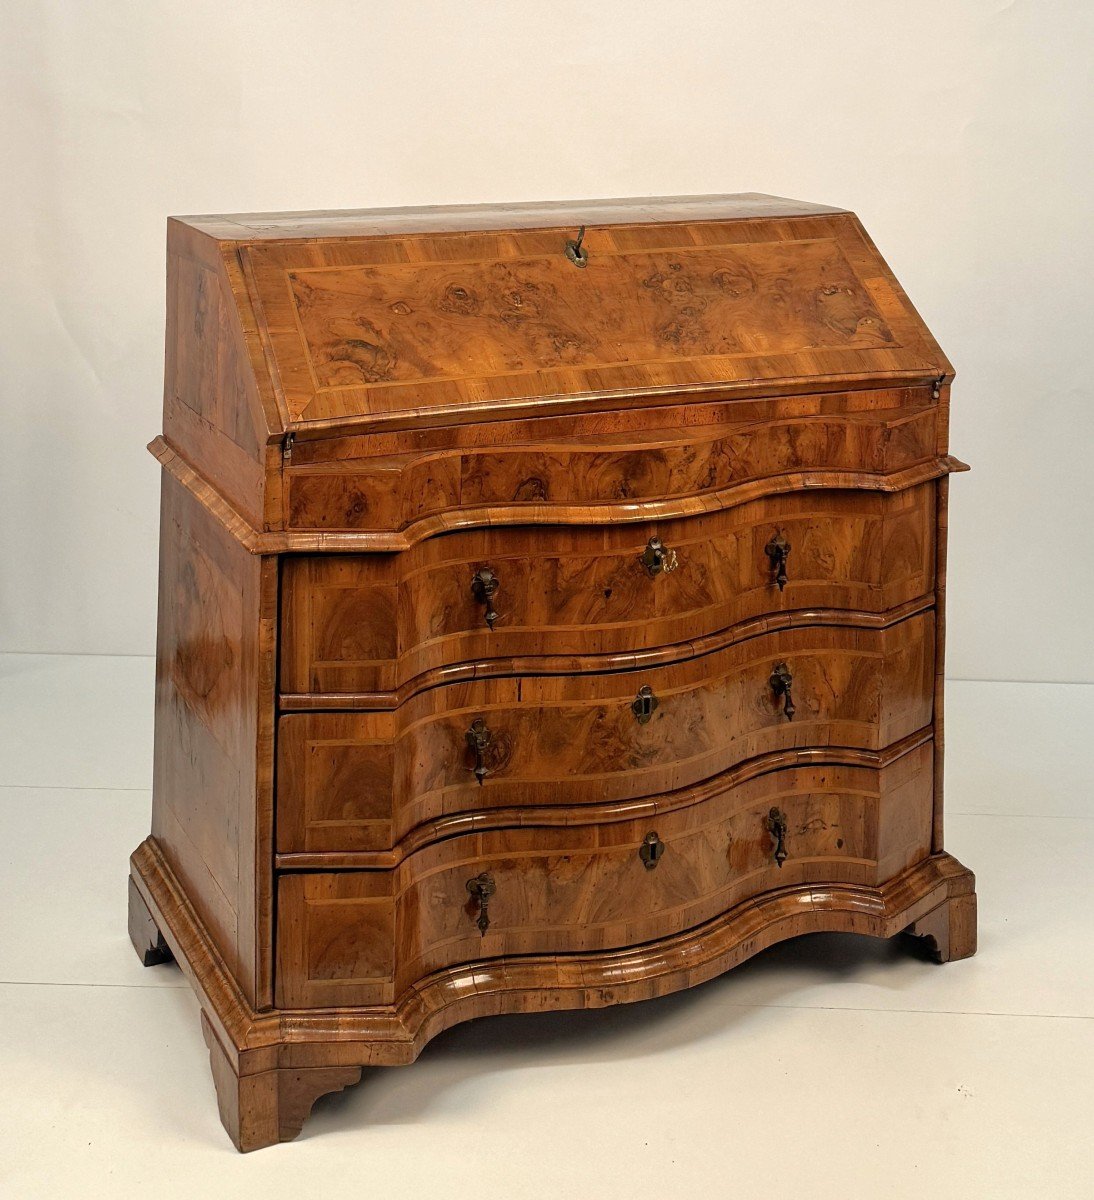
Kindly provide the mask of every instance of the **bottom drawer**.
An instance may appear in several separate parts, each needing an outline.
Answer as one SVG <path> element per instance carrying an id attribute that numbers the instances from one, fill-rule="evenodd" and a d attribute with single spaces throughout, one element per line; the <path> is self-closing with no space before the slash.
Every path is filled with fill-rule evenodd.
<path id="1" fill-rule="evenodd" d="M 741 780 L 741 774 L 692 790 L 687 803 L 670 809 L 668 798 L 632 807 L 641 814 L 608 821 L 504 828 L 453 837 L 417 850 L 394 869 L 281 875 L 278 886 L 277 1004 L 282 1007 L 328 1007 L 390 1004 L 412 984 L 436 970 L 483 958 L 607 950 L 663 938 L 710 920 L 748 898 L 776 887 L 806 883 L 880 884 L 926 856 L 932 847 L 933 745 L 928 740 L 883 765 L 793 765 Z M 478 879 L 487 889 L 484 913 Z M 579 812 L 568 810 L 573 822 L 583 822 Z"/>

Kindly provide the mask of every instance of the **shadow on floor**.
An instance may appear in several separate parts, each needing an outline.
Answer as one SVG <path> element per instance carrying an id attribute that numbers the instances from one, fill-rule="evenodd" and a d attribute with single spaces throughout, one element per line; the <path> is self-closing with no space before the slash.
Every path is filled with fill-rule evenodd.
<path id="1" fill-rule="evenodd" d="M 598 1009 L 492 1016 L 465 1022 L 435 1037 L 411 1068 L 366 1069 L 359 1087 L 320 1098 L 302 1134 L 379 1125 L 415 1124 L 427 1120 L 431 1110 L 449 1108 L 470 1088 L 488 1087 L 493 1073 L 583 1062 L 639 1062 L 683 1044 L 693 1044 L 739 1025 L 743 1037 L 756 1014 L 771 1007 L 795 1007 L 799 991 L 819 983 L 853 980 L 897 959 L 929 958 L 920 940 L 897 937 L 888 941 L 851 934 L 819 932 L 780 943 L 709 982 L 664 997 Z"/>

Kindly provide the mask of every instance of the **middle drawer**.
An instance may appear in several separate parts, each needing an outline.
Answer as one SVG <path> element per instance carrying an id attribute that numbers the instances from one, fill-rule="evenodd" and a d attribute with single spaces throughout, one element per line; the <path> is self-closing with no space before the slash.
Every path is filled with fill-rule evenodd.
<path id="1" fill-rule="evenodd" d="M 840 747 L 881 750 L 931 723 L 934 667 L 934 611 L 929 609 L 887 627 L 817 626 L 785 629 L 751 638 L 698 657 L 648 670 L 571 676 L 529 676 L 454 683 L 419 692 L 390 712 L 300 712 L 279 718 L 277 843 L 279 852 L 347 852 L 388 850 L 415 827 L 450 816 L 494 809 L 623 801 L 665 793 L 711 778 L 757 755 L 804 747 Z"/>
<path id="2" fill-rule="evenodd" d="M 761 615 L 822 608 L 882 613 L 929 593 L 934 586 L 934 481 L 894 493 L 822 489 L 766 497 L 710 514 L 659 522 L 570 527 L 548 525 L 468 530 L 431 538 L 397 554 L 298 556 L 285 559 L 282 581 L 281 693 L 290 695 L 392 692 L 427 672 L 488 659 L 574 656 L 568 670 L 613 669 L 626 663 L 581 664 L 580 656 L 620 656 L 710 635 Z"/>

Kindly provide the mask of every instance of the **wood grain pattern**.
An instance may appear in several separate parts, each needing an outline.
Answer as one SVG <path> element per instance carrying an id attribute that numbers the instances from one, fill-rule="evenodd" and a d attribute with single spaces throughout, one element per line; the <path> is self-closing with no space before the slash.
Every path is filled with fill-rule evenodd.
<path id="1" fill-rule="evenodd" d="M 422 849 L 447 838 L 488 830 L 612 823 L 619 820 L 648 819 L 694 805 L 774 771 L 801 766 L 820 767 L 824 766 L 859 767 L 877 771 L 933 738 L 929 726 L 879 751 L 830 747 L 794 747 L 759 755 L 702 781 L 656 795 L 598 802 L 476 809 L 437 816 L 414 827 L 388 848 L 279 852 L 275 857 L 275 868 L 285 871 L 391 870 Z"/>
<path id="2" fill-rule="evenodd" d="M 171 223 L 168 246 L 167 326 L 163 417 L 164 432 L 174 446 L 193 462 L 200 462 L 225 495 L 255 527 L 262 528 L 268 519 L 280 525 L 280 488 L 269 488 L 267 444 L 273 431 L 281 429 L 279 417 L 265 403 L 244 332 L 250 311 L 244 296 L 233 297 L 232 261 L 224 261 L 215 243 L 180 223 Z"/>
<path id="3" fill-rule="evenodd" d="M 849 213 L 798 217 L 792 224 L 763 219 L 587 228 L 588 269 L 578 270 L 564 255 L 572 229 L 513 230 L 307 241 L 256 242 L 239 248 L 275 382 L 295 423 L 333 426 L 364 417 L 466 411 L 488 401 L 495 410 L 523 411 L 533 398 L 732 384 L 745 388 L 772 380 L 946 374 L 948 366 L 926 328 L 888 279 L 886 267 Z"/>
<path id="4" fill-rule="evenodd" d="M 706 516 L 647 525 L 555 528 L 546 526 L 462 532 L 424 542 L 402 555 L 314 556 L 287 559 L 282 574 L 281 690 L 286 693 L 395 691 L 425 672 L 465 662 L 533 655 L 615 655 L 702 638 L 759 615 L 828 608 L 883 614 L 928 593 L 933 589 L 935 504 L 933 483 L 895 494 L 821 491 L 772 497 Z M 474 574 L 487 566 L 501 582 L 493 603 L 500 616 L 490 629 L 470 584 Z M 655 535 L 677 555 L 677 569 L 651 577 L 640 558 Z M 765 546 L 778 533 L 791 543 L 787 582 L 781 591 Z"/>
<path id="5" fill-rule="evenodd" d="M 423 691 L 391 713 L 290 713 L 279 722 L 278 846 L 281 851 L 380 849 L 421 823 L 444 814 L 497 807 L 588 803 L 658 794 L 697 782 L 757 755 L 799 745 L 881 749 L 930 724 L 934 682 L 933 615 L 929 611 L 882 630 L 829 627 L 791 629 L 728 646 L 719 652 L 639 673 L 487 679 Z M 493 739 L 485 761 L 489 772 L 480 787 L 472 773 L 464 734 L 476 717 L 484 717 Z M 769 682 L 777 661 L 790 665 L 797 715 L 788 722 Z M 630 706 L 642 685 L 651 685 L 659 705 L 648 725 L 639 724 Z"/>
<path id="6" fill-rule="evenodd" d="M 316 1100 L 322 1095 L 341 1090 L 360 1081 L 361 1067 L 343 1066 L 274 1069 L 243 1075 L 237 1074 L 230 1057 L 221 1044 L 204 1012 L 201 1021 L 203 1035 L 210 1054 L 210 1061 L 222 1122 L 237 1149 L 244 1152 L 291 1140 L 298 1136 Z"/>
<path id="7" fill-rule="evenodd" d="M 301 1009 L 256 1011 L 247 1002 L 152 837 L 135 850 L 130 866 L 135 884 L 228 1053 L 252 1072 L 276 1067 L 331 1065 L 390 1066 L 412 1063 L 431 1038 L 460 1021 L 507 1012 L 539 1011 L 545 1008 L 597 1007 L 652 998 L 708 980 L 779 940 L 810 932 L 841 931 L 891 938 L 953 898 L 974 894 L 975 876 L 947 853 L 930 855 L 880 887 L 834 883 L 778 888 L 747 901 L 704 925 L 655 943 L 614 951 L 559 956 L 520 956 L 494 961 L 477 960 L 433 974 L 391 1005 L 330 1011 Z"/>
<path id="8" fill-rule="evenodd" d="M 516 957 L 463 964 L 432 975 L 390 1006 L 338 1010 L 293 1010 L 263 1013 L 250 1008 L 152 838 L 147 840 L 132 856 L 133 878 L 154 920 L 199 997 L 203 1012 L 237 1074 L 290 1067 L 385 1066 L 412 1063 L 430 1039 L 461 1021 L 500 1013 L 598 1007 L 653 998 L 707 981 L 780 940 L 813 932 L 836 931 L 891 938 L 950 900 L 973 895 L 973 874 L 947 854 L 932 854 L 878 888 L 846 884 L 806 885 L 780 888 L 743 903 L 705 924 L 655 943 L 614 951 L 558 956 Z"/>
<path id="9" fill-rule="evenodd" d="M 881 629 L 931 607 L 932 598 L 927 595 L 880 614 L 840 609 L 811 609 L 769 613 L 687 641 L 614 654 L 532 655 L 495 659 L 470 660 L 424 672 L 393 691 L 350 692 L 280 693 L 281 712 L 344 711 L 353 710 L 394 711 L 417 693 L 453 683 L 516 675 L 563 675 L 642 670 L 699 657 L 767 633 L 805 626 L 850 626 L 861 629 Z"/>
<path id="10" fill-rule="evenodd" d="M 878 885 L 923 857 L 930 850 L 933 749 L 926 742 L 879 771 L 833 765 L 772 771 L 678 811 L 607 824 L 499 830 L 445 839 L 409 856 L 395 871 L 281 875 L 279 885 L 278 1003 L 287 1007 L 333 1007 L 390 1003 L 422 977 L 468 959 L 600 950 L 652 941 L 700 924 L 749 897 L 774 887 L 820 882 Z M 478 909 L 469 903 L 466 880 L 487 870 L 498 887 L 489 904 L 490 926 L 484 937 L 475 926 Z M 787 815 L 787 861 L 777 869 L 767 819 L 773 805 Z M 645 869 L 637 850 L 652 829 L 667 846 L 655 869 Z"/>
<path id="11" fill-rule="evenodd" d="M 270 1003 L 272 990 L 271 933 L 272 765 L 274 721 L 274 659 L 272 642 L 277 586 L 275 561 L 248 555 L 171 477 L 164 477 L 161 520 L 161 562 L 153 788 L 153 833 L 252 1002 Z"/>
<path id="12" fill-rule="evenodd" d="M 766 496 L 810 489 L 898 492 L 970 468 L 952 455 L 939 455 L 890 474 L 854 470 L 789 472 L 736 484 L 705 495 L 614 505 L 559 505 L 545 511 L 534 505 L 499 505 L 447 511 L 415 522 L 402 531 L 259 531 L 207 480 L 162 438 L 156 438 L 148 447 L 169 475 L 189 491 L 225 529 L 229 530 L 244 548 L 255 554 L 386 552 L 404 550 L 428 538 L 461 529 L 505 525 L 626 523 L 700 515 Z"/>
<path id="13" fill-rule="evenodd" d="M 285 275 L 317 394 L 366 384 L 423 383 L 479 376 L 484 362 L 509 375 L 564 366 L 582 369 L 673 361 L 684 351 L 697 357 L 795 353 L 800 347 L 870 349 L 891 345 L 895 339 L 835 241 L 829 237 L 783 243 L 684 246 L 627 252 L 594 232 L 589 238 L 590 263 L 583 273 L 574 270 L 564 255 L 564 238 L 536 238 L 539 255 L 497 258 L 494 238 L 451 240 L 434 251 L 437 261 L 380 261 L 374 252 L 360 265 L 335 264 L 288 266 Z M 809 295 L 808 303 L 787 302 L 788 276 Z M 484 257 L 452 261 L 453 241 L 458 253 L 486 249 Z"/>
<path id="14" fill-rule="evenodd" d="M 780 939 L 825 929 L 914 938 L 942 961 L 975 951 L 974 877 L 940 848 L 947 475 L 966 468 L 948 453 L 951 367 L 854 214 L 771 197 L 746 196 L 171 220 L 169 224 L 164 433 L 151 446 L 164 471 L 152 835 L 132 856 L 128 924 L 142 962 L 175 960 L 198 994 L 222 1120 L 244 1150 L 295 1137 L 316 1097 L 355 1082 L 363 1067 L 410 1062 L 441 1029 L 481 1015 L 630 1002 L 697 984 Z M 578 225 L 586 225 L 584 270 L 564 254 Z M 765 549 L 774 537 L 791 546 L 784 577 Z"/>
<path id="15" fill-rule="evenodd" d="M 713 501 L 728 488 L 789 473 L 854 471 L 882 475 L 896 473 L 934 457 L 938 438 L 935 407 L 929 403 L 851 414 L 824 413 L 781 415 L 779 402 L 771 401 L 762 417 L 685 430 L 646 431 L 640 444 L 628 433 L 544 445 L 421 452 L 288 466 L 284 482 L 284 521 L 286 529 L 349 530 L 400 530 L 448 512 L 502 506 L 522 508 L 528 520 L 554 520 L 558 509 L 663 502 L 693 497 Z"/>
<path id="16" fill-rule="evenodd" d="M 936 654 L 934 707 L 935 729 L 935 790 L 936 798 L 932 850 L 942 852 L 944 842 L 943 825 L 944 803 L 944 745 L 946 610 L 945 604 L 948 542 L 948 514 L 949 488 L 947 478 L 939 481 L 936 499 L 936 538 L 935 594 L 936 612 L 935 649 Z"/>
<path id="17" fill-rule="evenodd" d="M 935 960 L 940 963 L 959 960 L 974 955 L 977 947 L 977 900 L 974 892 L 949 899 L 936 909 L 910 924 L 906 932 L 912 938 L 923 939 Z"/>

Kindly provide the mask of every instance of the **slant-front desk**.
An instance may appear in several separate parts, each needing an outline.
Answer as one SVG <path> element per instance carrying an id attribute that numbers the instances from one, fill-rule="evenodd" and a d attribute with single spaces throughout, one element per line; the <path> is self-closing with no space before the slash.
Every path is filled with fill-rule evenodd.
<path id="1" fill-rule="evenodd" d="M 975 950 L 974 876 L 942 850 L 942 695 L 947 479 L 963 466 L 947 453 L 950 366 L 853 213 L 761 195 L 177 219 L 170 221 L 164 434 L 151 445 L 163 468 L 153 833 L 132 856 L 130 928 L 145 963 L 175 957 L 198 993 L 223 1120 L 241 1150 L 293 1138 L 318 1095 L 355 1083 L 364 1067 L 410 1063 L 437 1032 L 467 1018 L 512 1011 L 601 1006 L 657 996 L 710 978 L 778 940 L 821 929 L 927 937 L 943 961 Z"/>

